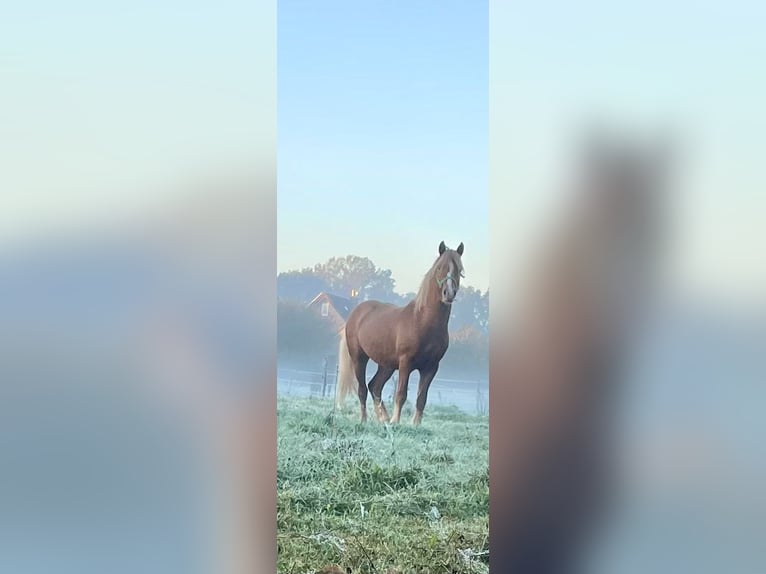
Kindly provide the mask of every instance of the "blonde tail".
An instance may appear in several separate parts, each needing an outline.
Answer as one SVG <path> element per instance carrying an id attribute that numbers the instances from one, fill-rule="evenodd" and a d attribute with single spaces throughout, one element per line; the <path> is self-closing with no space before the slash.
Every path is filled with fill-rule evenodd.
<path id="1" fill-rule="evenodd" d="M 354 391 L 358 386 L 350 353 L 347 346 L 346 333 L 345 327 L 341 330 L 338 357 L 338 374 L 336 384 L 336 408 L 341 409 L 348 394 Z"/>

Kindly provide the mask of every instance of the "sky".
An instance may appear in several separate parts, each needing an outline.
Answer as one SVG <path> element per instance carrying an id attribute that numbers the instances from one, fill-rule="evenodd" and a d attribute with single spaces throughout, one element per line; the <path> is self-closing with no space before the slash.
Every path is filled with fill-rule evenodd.
<path id="1" fill-rule="evenodd" d="M 0 189 L 3 197 L 0 212 L 0 243 L 17 241 L 57 227 L 82 227 L 85 221 L 118 217 L 130 211 L 144 215 L 166 200 L 174 201 L 203 180 L 220 182 L 222 176 L 251 175 L 254 166 L 274 160 L 276 88 L 276 7 L 267 3 L 236 0 L 207 3 L 134 1 L 128 6 L 94 0 L 75 0 L 66 4 L 45 0 L 33 3 L 6 3 L 0 22 L 0 67 L 3 73 L 0 94 Z"/>
<path id="2" fill-rule="evenodd" d="M 440 240 L 453 249 L 464 242 L 465 283 L 486 291 L 489 285 L 488 176 L 488 4 L 483 1 L 450 1 L 438 3 L 411 1 L 311 1 L 279 0 L 278 8 L 278 271 L 308 267 L 334 256 L 356 255 L 369 257 L 378 267 L 392 270 L 398 292 L 417 291 L 420 281 L 436 257 Z"/>
<path id="3" fill-rule="evenodd" d="M 664 2 L 621 3 L 588 0 L 574 3 L 526 2 L 492 2 L 490 8 L 490 102 L 492 128 L 490 135 L 490 225 L 493 249 L 493 282 L 512 287 L 517 263 L 529 250 L 530 231 L 549 212 L 557 186 L 569 176 L 567 161 L 571 154 L 573 130 L 594 117 L 647 140 L 665 131 L 675 140 L 668 203 L 672 229 L 665 260 L 670 287 L 681 296 L 763 305 L 766 292 L 766 224 L 766 172 L 763 160 L 763 139 L 766 132 L 766 36 L 762 33 L 766 4 L 739 0 L 724 3 Z"/>
<path id="4" fill-rule="evenodd" d="M 490 231 L 494 274 L 504 287 L 508 261 L 526 249 L 525 233 L 560 175 L 570 125 L 594 110 L 646 124 L 676 125 L 684 145 L 678 161 L 684 181 L 678 194 L 679 242 L 674 269 L 684 289 L 756 297 L 766 292 L 766 263 L 757 246 L 766 245 L 766 172 L 763 168 L 763 135 L 766 131 L 766 37 L 762 32 L 766 4 L 743 0 L 721 3 L 647 1 L 639 5 L 589 1 L 573 3 L 457 1 L 279 2 L 279 6 L 235 0 L 210 4 L 132 2 L 129 10 L 94 0 L 78 0 L 66 3 L 9 4 L 0 20 L 0 63 L 4 80 L 0 96 L 0 243 L 68 219 L 73 225 L 149 206 L 202 179 L 245 170 L 262 159 L 273 161 L 273 141 L 278 141 L 279 269 L 307 266 L 337 255 L 360 253 L 393 272 L 399 291 L 412 290 L 435 256 L 438 242 L 465 243 L 466 282 L 485 289 L 489 282 Z M 278 71 L 278 94 L 269 75 Z"/>

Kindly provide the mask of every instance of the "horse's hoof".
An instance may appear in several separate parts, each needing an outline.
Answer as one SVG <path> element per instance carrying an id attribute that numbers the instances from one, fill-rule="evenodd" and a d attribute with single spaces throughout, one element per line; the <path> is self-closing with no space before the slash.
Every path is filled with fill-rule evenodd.
<path id="1" fill-rule="evenodd" d="M 388 423 L 390 418 L 385 408 L 381 406 L 376 407 L 376 412 L 377 420 L 381 423 Z"/>

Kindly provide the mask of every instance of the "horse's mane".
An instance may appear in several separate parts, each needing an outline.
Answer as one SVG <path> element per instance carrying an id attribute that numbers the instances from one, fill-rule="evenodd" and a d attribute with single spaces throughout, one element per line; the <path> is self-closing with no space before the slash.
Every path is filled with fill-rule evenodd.
<path id="1" fill-rule="evenodd" d="M 431 293 L 438 287 L 435 276 L 442 260 L 447 260 L 454 263 L 457 274 L 463 273 L 463 268 L 461 260 L 456 251 L 448 249 L 441 255 L 437 258 L 422 280 L 421 284 L 415 299 L 415 311 L 418 312 L 423 308 L 429 304 Z"/>

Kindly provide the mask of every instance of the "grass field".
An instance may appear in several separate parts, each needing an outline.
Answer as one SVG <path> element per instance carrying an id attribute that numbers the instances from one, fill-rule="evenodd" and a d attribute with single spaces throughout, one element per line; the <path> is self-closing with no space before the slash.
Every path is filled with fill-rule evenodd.
<path id="1" fill-rule="evenodd" d="M 316 399 L 280 398 L 278 402 L 278 573 L 283 574 L 315 573 L 332 564 L 354 574 L 417 573 L 479 573 L 488 571 L 488 418 L 466 415 L 454 408 L 427 406 L 420 428 L 410 426 L 411 409 L 405 407 L 402 426 L 390 426 L 371 421 L 363 425 L 358 422 L 358 406 L 349 403 L 343 412 L 334 413 L 331 401 Z"/>

